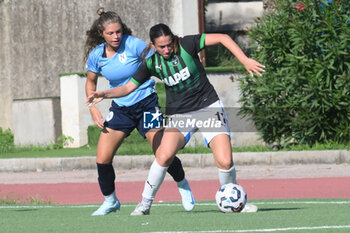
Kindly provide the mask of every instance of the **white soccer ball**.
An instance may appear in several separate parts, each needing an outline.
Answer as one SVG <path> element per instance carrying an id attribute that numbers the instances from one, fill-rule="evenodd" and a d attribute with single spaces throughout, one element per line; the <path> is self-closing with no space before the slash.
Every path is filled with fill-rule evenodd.
<path id="1" fill-rule="evenodd" d="M 222 185 L 219 189 L 216 194 L 216 203 L 219 208 L 222 212 L 229 213 L 233 213 L 240 212 L 244 207 L 247 201 L 247 196 L 246 192 L 243 187 L 237 184 L 230 183 L 228 184 Z"/>

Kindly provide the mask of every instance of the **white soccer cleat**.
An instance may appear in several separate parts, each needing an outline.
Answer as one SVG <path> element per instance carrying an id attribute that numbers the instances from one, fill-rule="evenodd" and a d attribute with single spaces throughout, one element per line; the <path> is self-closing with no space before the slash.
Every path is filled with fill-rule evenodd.
<path id="1" fill-rule="evenodd" d="M 133 216 L 148 215 L 150 214 L 150 210 L 151 206 L 147 206 L 141 203 L 139 203 L 135 209 L 130 215 Z"/>
<path id="2" fill-rule="evenodd" d="M 184 180 L 180 182 L 177 183 L 181 197 L 182 197 L 182 204 L 185 210 L 187 211 L 191 211 L 194 209 L 195 203 L 192 192 L 189 185 L 188 181 L 184 178 Z"/>
<path id="3" fill-rule="evenodd" d="M 113 201 L 105 200 L 104 203 L 94 212 L 93 212 L 91 216 L 97 216 L 106 215 L 112 212 L 117 212 L 115 211 L 120 210 L 120 207 L 121 205 L 118 199 Z"/>
<path id="4" fill-rule="evenodd" d="M 258 207 L 255 205 L 246 203 L 245 207 L 240 211 L 243 213 L 251 213 L 256 212 L 258 211 Z"/>

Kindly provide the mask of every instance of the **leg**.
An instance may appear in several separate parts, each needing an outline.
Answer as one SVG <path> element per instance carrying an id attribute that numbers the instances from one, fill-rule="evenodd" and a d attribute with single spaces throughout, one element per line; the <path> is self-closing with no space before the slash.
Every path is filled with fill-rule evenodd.
<path id="1" fill-rule="evenodd" d="M 156 152 L 156 160 L 157 162 L 160 166 L 169 167 L 173 160 L 176 154 L 185 144 L 185 138 L 184 136 L 179 130 L 175 129 L 169 129 L 164 132 L 161 142 L 161 143 L 157 151 Z"/>
<path id="2" fill-rule="evenodd" d="M 117 150 L 122 143 L 124 138 L 127 136 L 124 132 L 107 128 L 106 128 L 101 131 L 101 133 L 99 139 L 97 150 L 97 156 L 96 161 L 97 163 L 106 164 L 112 163 L 113 158 Z"/>
<path id="3" fill-rule="evenodd" d="M 214 137 L 211 141 L 209 145 L 213 152 L 214 157 L 216 164 L 219 169 L 219 176 L 220 184 L 223 185 L 229 183 L 236 183 L 236 172 L 232 158 L 232 152 L 230 140 L 229 136 L 226 134 L 221 134 Z M 241 212 L 257 212 L 258 208 L 256 205 L 246 203 L 246 204 Z"/>
<path id="4" fill-rule="evenodd" d="M 150 208 L 153 200 L 158 190 L 164 179 L 167 170 L 169 166 L 172 162 L 174 158 L 177 151 L 183 147 L 185 143 L 185 139 L 183 135 L 180 131 L 176 130 L 167 130 L 163 135 L 160 146 L 158 147 L 156 155 L 156 159 L 151 166 L 147 180 L 145 184 L 144 189 L 142 196 L 143 197 L 142 201 L 130 215 L 146 215 L 150 213 Z"/>
<path id="5" fill-rule="evenodd" d="M 96 158 L 98 174 L 98 180 L 101 191 L 105 197 L 105 201 L 98 210 L 97 210 L 91 215 L 105 215 L 111 212 L 115 211 L 120 208 L 120 204 L 116 196 L 115 191 L 115 176 L 114 169 L 112 165 L 113 158 L 116 151 L 119 147 L 125 137 L 125 133 L 121 131 L 114 130 L 107 128 L 101 131 L 101 132 L 98 144 L 97 153 L 97 158 Z"/>
<path id="6" fill-rule="evenodd" d="M 175 156 L 173 161 L 168 168 L 167 171 L 173 178 L 177 183 L 178 188 L 182 199 L 182 204 L 186 211 L 190 211 L 193 210 L 195 204 L 192 192 L 188 182 L 185 178 L 185 173 L 180 159 L 176 156 Z M 146 137 L 152 146 L 154 153 L 155 154 L 156 154 L 159 147 L 164 130 L 151 130 L 146 133 Z"/>
<path id="7" fill-rule="evenodd" d="M 158 189 L 163 181 L 167 170 L 170 164 L 172 163 L 176 153 L 182 146 L 184 142 L 184 138 L 181 132 L 178 131 L 174 132 L 167 130 L 163 135 L 161 142 L 156 152 L 156 158 L 151 167 L 150 170 L 143 194 L 142 194 L 145 199 L 153 200 Z"/>
<path id="8" fill-rule="evenodd" d="M 219 134 L 212 139 L 209 144 L 211 150 L 212 150 L 216 165 L 219 169 L 226 169 L 226 170 L 232 167 L 233 163 L 232 156 L 232 150 L 229 136 L 226 134 Z"/>
<path id="9" fill-rule="evenodd" d="M 220 183 L 221 185 L 229 183 L 236 183 L 236 172 L 232 158 L 232 150 L 229 136 L 226 134 L 220 134 L 216 136 L 210 141 L 209 145 L 213 153 L 216 164 L 216 165 L 219 169 L 219 177 Z"/>
<path id="10" fill-rule="evenodd" d="M 181 161 L 177 156 L 175 156 L 173 161 L 170 165 L 167 171 L 173 178 L 176 182 L 180 182 L 180 181 L 184 180 L 185 176 L 184 170 L 182 166 Z M 154 154 L 156 154 L 160 144 L 164 131 L 164 129 L 157 130 L 153 129 L 146 133 L 146 137 L 152 147 Z"/>

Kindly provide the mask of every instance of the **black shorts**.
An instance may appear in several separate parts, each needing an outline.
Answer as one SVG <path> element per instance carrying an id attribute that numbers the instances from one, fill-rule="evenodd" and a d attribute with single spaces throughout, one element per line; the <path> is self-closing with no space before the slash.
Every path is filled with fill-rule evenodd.
<path id="1" fill-rule="evenodd" d="M 125 106 L 120 106 L 113 101 L 112 100 L 112 105 L 109 110 L 110 110 L 109 114 L 108 114 L 104 123 L 104 126 L 111 129 L 116 130 L 122 131 L 128 135 L 136 128 L 139 132 L 141 136 L 145 137 L 145 135 L 152 127 L 147 126 L 144 121 L 144 115 L 151 112 L 161 111 L 158 102 L 158 97 L 156 93 L 152 93 L 152 94 L 135 104 L 127 107 Z M 159 122 L 163 122 L 161 115 L 159 121 Z M 161 128 L 159 127 L 153 127 L 154 128 Z"/>

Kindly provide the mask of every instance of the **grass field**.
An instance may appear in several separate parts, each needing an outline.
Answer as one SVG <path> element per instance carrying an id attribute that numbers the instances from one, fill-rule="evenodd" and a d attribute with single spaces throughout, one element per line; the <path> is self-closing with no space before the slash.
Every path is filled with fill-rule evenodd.
<path id="1" fill-rule="evenodd" d="M 183 233 L 196 232 L 200 233 L 233 232 L 298 232 L 343 233 L 350 232 L 350 199 L 299 199 L 295 200 L 255 200 L 250 202 L 258 205 L 260 209 L 257 213 L 224 214 L 219 211 L 214 202 L 198 202 L 193 212 L 185 212 L 180 203 L 155 203 L 152 207 L 150 216 L 130 216 L 131 211 L 135 208 L 136 204 L 123 204 L 120 211 L 106 216 L 91 217 L 90 214 L 99 206 L 95 205 L 0 205 L 0 232 L 5 233 L 9 232 L 14 233 L 21 232 L 32 233 L 63 232 L 67 233 L 80 232 L 126 232 L 174 232 Z"/>

